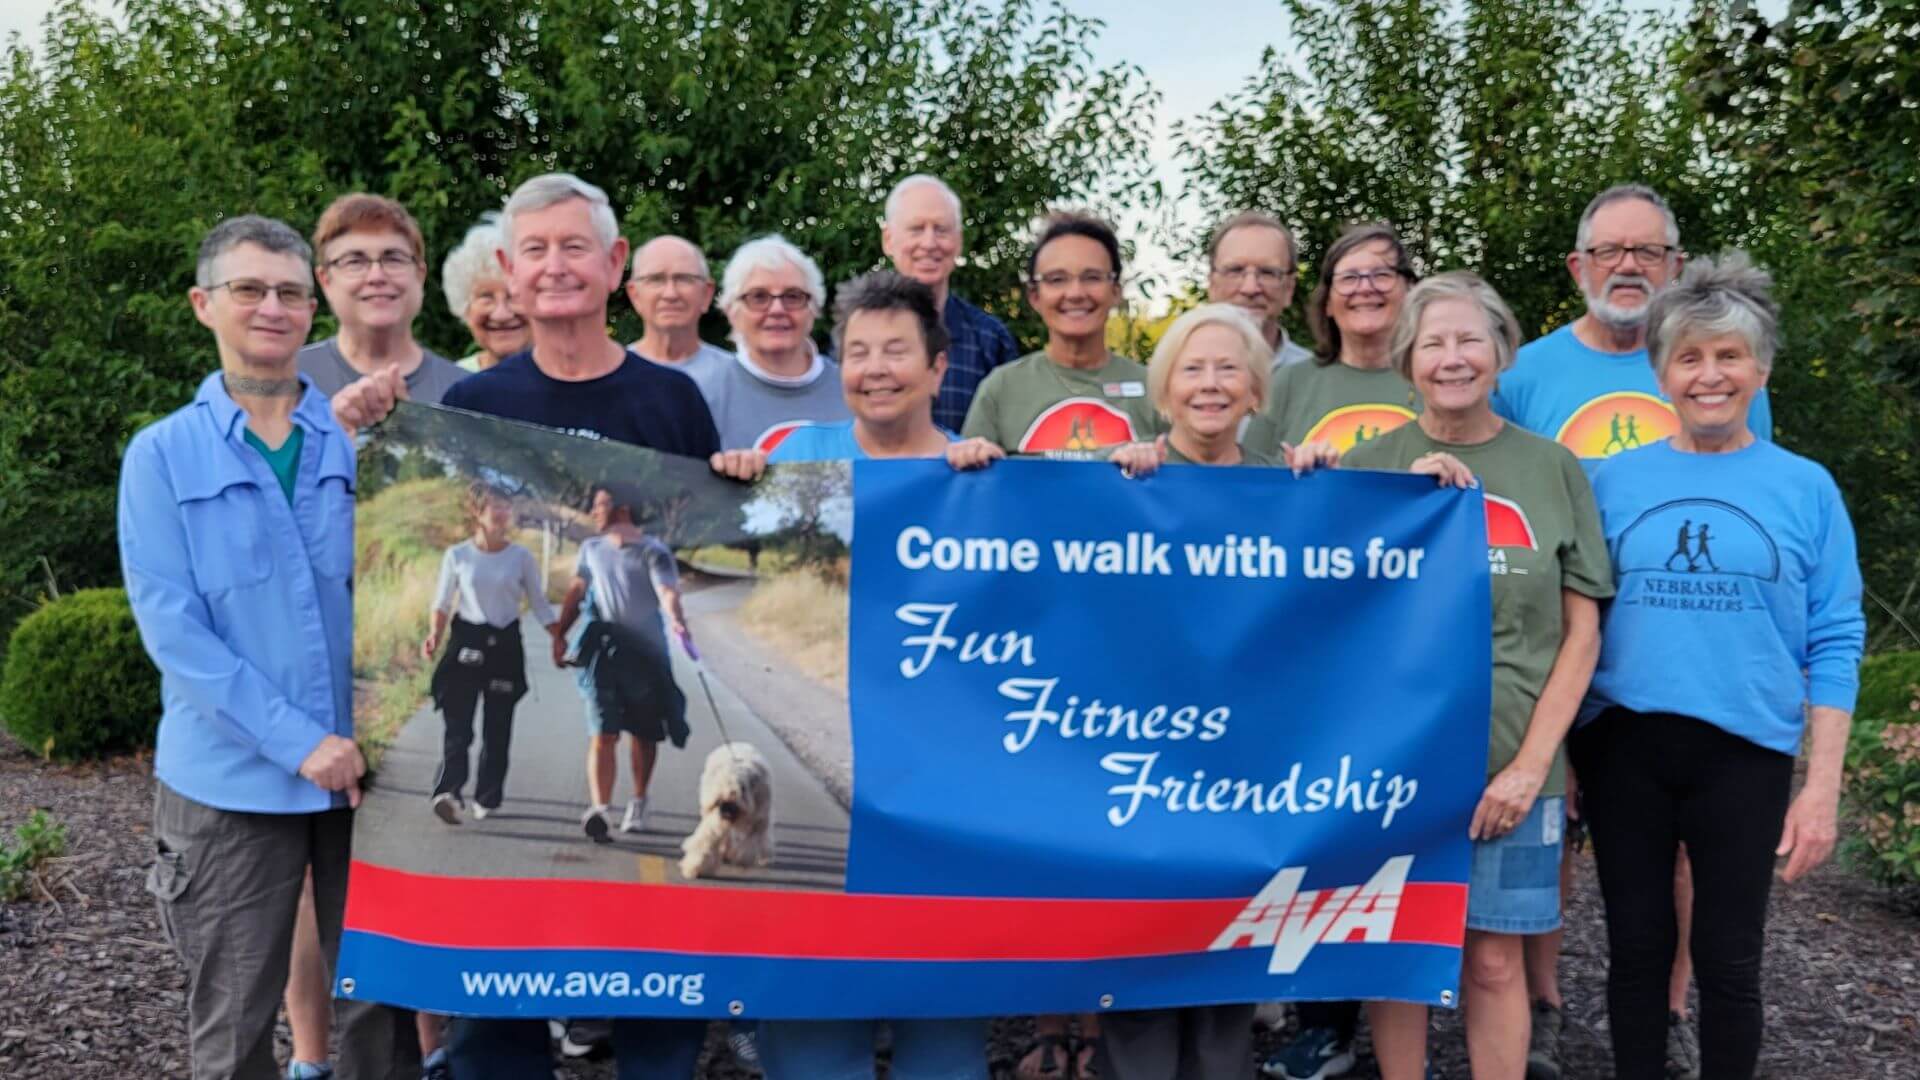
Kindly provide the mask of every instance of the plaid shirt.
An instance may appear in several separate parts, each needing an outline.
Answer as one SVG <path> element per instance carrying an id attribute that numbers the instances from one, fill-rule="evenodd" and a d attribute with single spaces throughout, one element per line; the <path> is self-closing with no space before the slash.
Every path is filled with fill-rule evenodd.
<path id="1" fill-rule="evenodd" d="M 943 321 L 951 339 L 948 354 L 948 368 L 933 408 L 934 419 L 939 426 L 954 432 L 961 431 L 973 397 L 979 385 L 992 370 L 1018 358 L 1018 349 L 1014 339 L 1002 322 L 950 292 L 943 310 Z"/>

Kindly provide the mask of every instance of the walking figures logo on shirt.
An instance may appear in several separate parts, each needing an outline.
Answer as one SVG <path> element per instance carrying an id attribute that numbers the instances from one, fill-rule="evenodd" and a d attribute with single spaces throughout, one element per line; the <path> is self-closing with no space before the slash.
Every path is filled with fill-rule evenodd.
<path id="1" fill-rule="evenodd" d="M 1714 499 L 1685 499 L 1663 503 L 1644 512 L 1623 531 L 1612 554 L 1625 586 L 1618 602 L 1693 611 L 1735 613 L 1745 610 L 1747 594 L 1742 578 L 1770 582 L 1778 581 L 1781 560 L 1776 542 L 1756 519 L 1735 505 Z"/>
<path id="2" fill-rule="evenodd" d="M 1556 434 L 1555 440 L 1583 459 L 1607 458 L 1621 452 L 1653 444 L 1674 434 L 1678 429 L 1677 417 L 1670 405 L 1655 395 L 1634 391 L 1617 391 L 1592 399 L 1577 409 Z"/>
<path id="3" fill-rule="evenodd" d="M 1488 492 L 1484 494 L 1490 572 L 1495 575 L 1515 574 L 1524 575 L 1529 571 L 1523 566 L 1510 566 L 1505 549 L 1516 548 L 1532 551 L 1538 551 L 1537 536 L 1524 509 L 1516 502 Z"/>
<path id="4" fill-rule="evenodd" d="M 1017 444 L 1018 452 L 1070 457 L 1133 441 L 1136 436 L 1131 418 L 1125 412 L 1092 398 L 1076 397 L 1064 400 L 1050 407 L 1036 418 Z"/>
<path id="5" fill-rule="evenodd" d="M 1302 442 L 1330 441 L 1344 454 L 1356 445 L 1376 439 L 1414 419 L 1414 413 L 1406 407 L 1382 403 L 1370 403 L 1342 407 L 1328 412 L 1309 430 Z"/>

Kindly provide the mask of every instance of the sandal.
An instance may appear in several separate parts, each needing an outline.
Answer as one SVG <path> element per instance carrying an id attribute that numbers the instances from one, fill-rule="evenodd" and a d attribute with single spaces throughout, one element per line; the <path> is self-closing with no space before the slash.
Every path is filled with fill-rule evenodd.
<path id="1" fill-rule="evenodd" d="M 1021 1080 L 1066 1080 L 1073 1076 L 1073 1043 L 1065 1034 L 1049 1034 L 1037 1035 L 1023 1050 L 1015 1075 Z"/>

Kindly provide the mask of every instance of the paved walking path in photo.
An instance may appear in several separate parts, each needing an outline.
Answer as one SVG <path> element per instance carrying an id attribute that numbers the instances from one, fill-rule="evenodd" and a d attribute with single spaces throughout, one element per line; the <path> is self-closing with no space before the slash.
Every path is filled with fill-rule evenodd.
<path id="1" fill-rule="evenodd" d="M 505 803 L 483 822 L 468 816 L 460 826 L 447 826 L 431 813 L 428 799 L 440 758 L 443 720 L 428 703 L 400 729 L 359 812 L 355 836 L 356 859 L 415 872 L 455 876 L 559 878 L 633 882 L 680 882 L 680 842 L 696 825 L 698 782 L 706 757 L 722 740 L 695 664 L 673 646 L 674 677 L 685 695 L 691 736 L 684 750 L 663 742 L 651 786 L 647 828 L 631 835 L 615 831 L 610 844 L 594 844 L 584 834 L 580 818 L 586 807 L 586 731 L 573 669 L 556 669 L 548 656 L 546 631 L 529 617 L 522 622 L 530 689 L 517 708 Z M 724 866 L 714 881 L 730 885 L 843 889 L 848 822 L 844 790 L 835 792 L 801 760 L 761 717 L 773 709 L 839 710 L 839 724 L 845 725 L 845 703 L 818 686 L 796 686 L 803 677 L 781 670 L 763 648 L 746 639 L 729 613 L 752 589 L 749 580 L 714 584 L 688 574 L 683 595 L 689 623 L 707 665 L 707 682 L 730 737 L 756 746 L 773 770 L 775 858 L 770 866 L 754 870 Z M 614 806 L 615 826 L 631 790 L 627 746 L 622 742 Z"/>

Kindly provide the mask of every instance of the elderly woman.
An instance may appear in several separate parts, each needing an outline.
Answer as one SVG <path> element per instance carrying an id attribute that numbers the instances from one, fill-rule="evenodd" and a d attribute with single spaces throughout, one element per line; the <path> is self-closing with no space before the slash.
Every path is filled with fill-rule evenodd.
<path id="1" fill-rule="evenodd" d="M 1277 372 L 1267 405 L 1249 426 L 1244 438 L 1249 446 L 1279 459 L 1288 448 L 1321 441 L 1343 453 L 1364 441 L 1377 438 L 1411 420 L 1420 408 L 1418 396 L 1390 362 L 1391 335 L 1414 277 L 1404 246 L 1391 225 L 1374 223 L 1351 227 L 1336 240 L 1320 263 L 1319 283 L 1308 300 L 1307 318 L 1319 346 L 1311 362 L 1284 366 Z M 1277 1075 L 1312 1080 L 1318 1067 L 1306 1069 L 1303 1062 L 1288 1061 Z M 1351 1036 L 1351 1009 L 1342 1025 Z M 1303 1021 L 1309 1033 L 1315 1025 Z"/>
<path id="2" fill-rule="evenodd" d="M 451 312 L 466 324 L 479 350 L 458 362 L 458 366 L 472 373 L 493 367 L 506 357 L 526 349 L 532 341 L 527 320 L 511 307 L 507 280 L 496 253 L 505 245 L 496 214 L 490 213 L 469 230 L 460 245 L 450 252 L 443 266 L 442 282 Z"/>
<path id="3" fill-rule="evenodd" d="M 979 385 L 961 432 L 968 440 L 957 449 L 966 464 L 978 464 L 1011 453 L 1089 458 L 1108 448 L 1152 437 L 1162 429 L 1144 390 L 1146 369 L 1136 362 L 1110 353 L 1106 341 L 1107 321 L 1120 299 L 1122 263 L 1119 242 L 1112 228 L 1099 218 L 1083 213 L 1057 213 L 1046 219 L 1028 259 L 1027 298 L 1048 329 L 1046 348 L 996 369 Z"/>
<path id="4" fill-rule="evenodd" d="M 1825 468 L 1754 436 L 1748 416 L 1771 371 L 1778 340 L 1769 278 L 1736 251 L 1719 262 L 1699 259 L 1649 306 L 1647 348 L 1661 391 L 1678 415 L 1680 430 L 1667 440 L 1615 456 L 1596 471 L 1595 491 L 1618 578 L 1619 598 L 1607 611 L 1601 655 L 1581 725 L 1571 741 L 1606 905 L 1610 952 L 1608 999 L 1616 1074 L 1626 1080 L 1662 1076 L 1667 1018 L 1666 988 L 1677 935 L 1672 887 L 1676 842 L 1684 843 L 1694 868 L 1693 938 L 1703 1076 L 1752 1077 L 1762 1034 L 1761 967 L 1766 909 L 1776 855 L 1789 856 L 1782 877 L 1791 883 L 1823 862 L 1833 849 L 1843 759 L 1865 634 L 1854 534 L 1839 491 Z M 1789 801 L 1795 757 L 1810 726 L 1809 761 L 1801 794 Z"/>
<path id="5" fill-rule="evenodd" d="M 878 458 L 924 458 L 941 456 L 954 436 L 933 423 L 932 405 L 947 367 L 948 337 L 930 287 L 892 271 L 876 271 L 843 284 L 837 292 L 835 339 L 841 355 L 840 386 L 853 420 L 801 428 L 768 453 L 752 449 L 725 450 L 711 459 L 715 470 L 742 480 L 756 479 L 769 460 L 775 463 Z M 763 1021 L 759 1026 L 758 1055 L 768 1080 L 869 1077 L 874 1073 L 875 1021 Z M 890 1076 L 902 1080 L 986 1080 L 986 1019 L 894 1019 Z"/>
<path id="6" fill-rule="evenodd" d="M 816 350 L 810 335 L 826 299 L 824 280 L 816 263 L 783 237 L 772 235 L 746 242 L 735 253 L 724 270 L 719 304 L 731 323 L 736 353 L 733 364 L 723 366 L 702 385 L 724 449 L 757 449 L 768 452 L 796 428 L 810 424 L 846 420 L 849 414 L 830 363 Z"/>
<path id="7" fill-rule="evenodd" d="M 1560 921 L 1558 870 L 1565 785 L 1561 746 L 1592 675 L 1599 649 L 1598 603 L 1613 594 L 1612 575 L 1587 475 L 1567 449 L 1504 421 L 1491 410 L 1490 397 L 1499 373 L 1512 365 L 1521 338 L 1515 318 L 1495 291 L 1474 274 L 1450 271 L 1412 287 L 1392 335 L 1391 361 L 1425 401 L 1417 421 L 1360 445 L 1343 457 L 1342 465 L 1411 471 L 1435 476 L 1443 486 L 1480 485 L 1486 493 L 1493 597 L 1493 675 L 1487 784 L 1468 827 L 1474 846 L 1470 877 L 1463 979 L 1468 1049 L 1475 1077 L 1519 1079 L 1525 1074 L 1530 1024 L 1523 960 L 1523 937 L 1555 929 Z M 1373 1002 L 1368 1009 L 1384 1080 L 1421 1077 L 1425 1058 L 1426 1007 L 1407 1003 Z"/>

